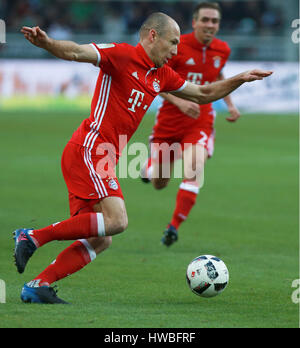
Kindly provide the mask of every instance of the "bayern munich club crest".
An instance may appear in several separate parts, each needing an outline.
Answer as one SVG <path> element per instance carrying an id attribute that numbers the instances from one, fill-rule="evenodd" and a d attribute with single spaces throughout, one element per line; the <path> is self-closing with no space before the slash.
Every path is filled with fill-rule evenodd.
<path id="1" fill-rule="evenodd" d="M 221 64 L 221 58 L 220 56 L 216 56 L 214 57 L 213 58 L 214 62 L 214 66 L 216 69 L 220 68 Z"/>
<path id="2" fill-rule="evenodd" d="M 113 179 L 111 178 L 107 180 L 109 188 L 116 191 L 117 189 L 118 191 L 118 186 L 117 182 Z"/>
<path id="3" fill-rule="evenodd" d="M 155 80 L 153 82 L 153 88 L 155 92 L 159 93 L 160 91 L 160 84 L 159 86 L 160 81 L 155 78 Z"/>

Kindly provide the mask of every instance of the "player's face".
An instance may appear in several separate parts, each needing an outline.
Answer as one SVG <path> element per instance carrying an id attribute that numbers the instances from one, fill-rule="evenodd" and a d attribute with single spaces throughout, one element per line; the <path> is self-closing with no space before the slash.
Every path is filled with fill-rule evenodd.
<path id="1" fill-rule="evenodd" d="M 180 30 L 177 24 L 173 26 L 171 26 L 165 34 L 161 36 L 157 36 L 155 43 L 152 50 L 152 59 L 156 66 L 157 67 L 161 67 L 165 64 L 175 55 L 177 55 L 177 47 L 179 43 L 180 39 Z"/>
<path id="2" fill-rule="evenodd" d="M 205 44 L 207 44 L 211 42 L 219 30 L 220 24 L 220 14 L 218 10 L 212 9 L 207 9 L 203 8 L 205 9 L 200 9 L 198 15 L 197 19 L 193 19 L 193 28 L 197 39 L 201 42 Z"/>

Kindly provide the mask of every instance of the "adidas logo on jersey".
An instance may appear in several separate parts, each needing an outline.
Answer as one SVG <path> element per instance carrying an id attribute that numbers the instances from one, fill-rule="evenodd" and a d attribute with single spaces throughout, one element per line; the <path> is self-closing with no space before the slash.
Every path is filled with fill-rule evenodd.
<path id="1" fill-rule="evenodd" d="M 132 73 L 132 77 L 133 75 L 138 81 L 139 79 L 138 74 L 136 70 L 135 72 Z"/>
<path id="2" fill-rule="evenodd" d="M 196 65 L 196 64 L 193 58 L 188 59 L 185 63 L 187 65 Z"/>

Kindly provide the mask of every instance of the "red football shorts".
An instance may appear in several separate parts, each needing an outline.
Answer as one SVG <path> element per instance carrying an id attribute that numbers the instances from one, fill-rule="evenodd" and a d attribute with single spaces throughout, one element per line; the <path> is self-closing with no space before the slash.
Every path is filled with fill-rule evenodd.
<path id="1" fill-rule="evenodd" d="M 70 216 L 73 217 L 79 214 L 94 212 L 94 208 L 93 210 L 94 205 L 99 203 L 100 202 L 99 198 L 98 200 L 93 200 L 83 199 L 73 194 L 74 193 L 69 192 L 69 200 Z"/>
<path id="2" fill-rule="evenodd" d="M 151 153 L 152 158 L 160 163 L 171 161 L 172 162 L 182 157 L 182 152 L 186 149 L 191 145 L 199 144 L 205 147 L 208 153 L 208 157 L 212 157 L 214 150 L 214 145 L 215 133 L 214 129 L 210 128 L 197 128 L 190 131 L 181 136 L 174 138 L 172 138 L 165 136 L 156 137 L 154 133 L 154 136 L 150 137 Z"/>
<path id="3" fill-rule="evenodd" d="M 118 197 L 124 199 L 122 191 L 118 180 L 114 173 L 115 161 L 105 154 L 103 155 L 98 155 L 92 154 L 90 150 L 77 144 L 69 142 L 66 146 L 63 153 L 61 163 L 62 171 L 69 193 L 69 199 L 71 215 L 76 214 L 79 210 L 86 209 L 92 209 L 92 206 L 99 202 L 106 197 Z"/>

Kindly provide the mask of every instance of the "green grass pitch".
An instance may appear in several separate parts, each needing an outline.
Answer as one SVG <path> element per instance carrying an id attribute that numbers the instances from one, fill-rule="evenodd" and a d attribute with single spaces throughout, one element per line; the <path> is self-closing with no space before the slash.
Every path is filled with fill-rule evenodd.
<path id="1" fill-rule="evenodd" d="M 113 238 L 113 246 L 82 271 L 59 282 L 59 296 L 73 304 L 69 306 L 30 305 L 21 303 L 20 292 L 24 282 L 29 281 L 48 265 L 70 242 L 52 242 L 37 251 L 23 275 L 17 274 L 12 257 L 13 243 L 10 232 L 19 227 L 42 227 L 67 218 L 69 214 L 66 189 L 60 169 L 60 157 L 64 146 L 86 114 L 49 112 L 19 113 L 0 113 L 1 194 L 0 207 L 1 230 L 0 235 L 0 278 L 6 282 L 6 304 L 0 304 L 0 327 L 74 327 L 141 328 L 268 327 L 299 327 L 299 305 L 292 303 L 292 281 L 299 278 L 298 185 L 298 119 L 296 115 L 245 115 L 235 124 L 228 123 L 222 115 L 217 116 L 215 156 L 208 162 L 205 173 L 205 184 L 200 193 L 196 207 L 180 230 L 179 242 L 168 250 L 160 244 L 161 233 L 172 216 L 179 180 L 173 180 L 167 189 L 158 192 L 136 179 L 120 179 L 129 216 L 129 227 L 127 231 Z M 193 294 L 188 288 L 185 278 L 186 267 L 191 260 L 200 254 L 212 254 L 221 257 L 227 265 L 230 273 L 230 282 L 223 294 L 211 299 L 203 299 Z M 154 120 L 152 115 L 147 115 L 132 141 L 146 142 Z"/>

